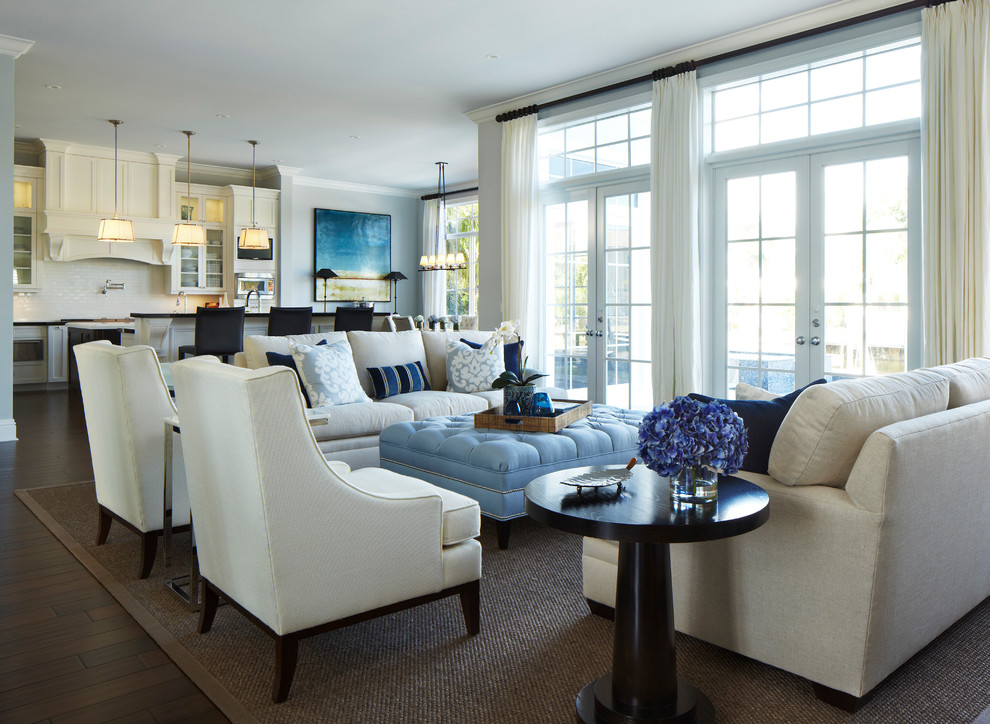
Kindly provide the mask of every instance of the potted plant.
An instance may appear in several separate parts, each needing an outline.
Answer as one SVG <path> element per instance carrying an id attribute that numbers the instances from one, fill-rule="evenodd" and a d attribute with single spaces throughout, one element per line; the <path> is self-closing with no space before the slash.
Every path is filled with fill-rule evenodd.
<path id="1" fill-rule="evenodd" d="M 512 414 L 531 415 L 535 387 L 532 382 L 549 375 L 527 369 L 528 357 L 520 360 L 518 365 L 519 375 L 512 371 L 504 371 L 492 382 L 492 389 L 503 389 L 503 414 Z M 490 354 L 495 352 L 499 342 L 505 342 L 514 337 L 518 338 L 519 320 L 505 320 L 497 328 L 490 339 L 485 343 Z M 519 353 L 521 359 L 521 344 Z"/>
<path id="2" fill-rule="evenodd" d="M 645 465 L 662 476 L 670 478 L 670 489 L 675 500 L 690 503 L 708 502 L 716 499 L 718 473 L 732 474 L 738 470 L 748 449 L 747 433 L 742 419 L 725 404 L 717 401 L 701 402 L 684 395 L 656 407 L 642 419 L 639 429 L 638 452 Z"/>

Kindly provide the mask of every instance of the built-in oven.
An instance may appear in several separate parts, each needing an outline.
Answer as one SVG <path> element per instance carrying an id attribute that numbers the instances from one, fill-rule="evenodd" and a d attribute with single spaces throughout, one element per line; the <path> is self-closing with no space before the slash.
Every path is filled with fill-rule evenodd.
<path id="1" fill-rule="evenodd" d="M 251 272 L 244 272 L 240 273 L 235 273 L 235 298 L 245 298 L 250 291 L 256 291 L 260 299 L 275 299 L 275 282 L 274 275 L 269 273 Z"/>

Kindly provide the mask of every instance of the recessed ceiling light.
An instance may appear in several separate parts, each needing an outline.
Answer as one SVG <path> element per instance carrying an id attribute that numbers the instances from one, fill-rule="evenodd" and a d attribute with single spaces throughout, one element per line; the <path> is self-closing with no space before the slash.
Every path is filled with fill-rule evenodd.
<path id="1" fill-rule="evenodd" d="M 360 138 L 360 136 L 356 135 L 351 135 L 347 137 L 350 139 L 348 140 L 359 140 Z"/>
<path id="2" fill-rule="evenodd" d="M 15 123 L 14 128 L 21 128 L 21 125 L 20 124 L 16 124 Z"/>
<path id="3" fill-rule="evenodd" d="M 277 163 L 281 163 L 284 161 L 281 159 L 274 159 L 273 158 L 272 163 L 279 164 Z"/>
<path id="4" fill-rule="evenodd" d="M 216 114 L 216 118 L 221 119 L 225 119 L 230 118 L 229 114 L 225 114 L 219 113 L 221 114 Z"/>
<path id="5" fill-rule="evenodd" d="M 50 84 L 45 84 L 44 87 L 51 90 L 60 90 L 62 86 L 55 84 L 54 84 L 48 83 Z"/>
<path id="6" fill-rule="evenodd" d="M 156 148 L 163 149 L 168 147 L 166 146 L 168 145 L 159 143 L 154 146 Z"/>
<path id="7" fill-rule="evenodd" d="M 485 56 L 484 56 L 486 60 L 494 61 L 500 59 L 500 55 L 496 54 L 489 54 Z"/>

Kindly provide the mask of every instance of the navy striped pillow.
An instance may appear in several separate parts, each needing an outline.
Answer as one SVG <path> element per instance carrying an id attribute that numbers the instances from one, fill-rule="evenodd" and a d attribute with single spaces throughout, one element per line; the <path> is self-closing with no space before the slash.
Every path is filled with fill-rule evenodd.
<path id="1" fill-rule="evenodd" d="M 375 390 L 375 398 L 380 400 L 399 394 L 431 389 L 428 379 L 421 363 L 417 361 L 415 362 L 401 365 L 375 368 L 367 368 Z"/>

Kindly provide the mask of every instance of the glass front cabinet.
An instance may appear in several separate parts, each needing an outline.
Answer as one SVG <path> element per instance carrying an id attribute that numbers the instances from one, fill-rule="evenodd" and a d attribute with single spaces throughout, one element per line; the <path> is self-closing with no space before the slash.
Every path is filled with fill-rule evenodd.
<path id="1" fill-rule="evenodd" d="M 225 277 L 225 248 L 227 200 L 223 197 L 195 193 L 195 186 L 192 196 L 180 195 L 178 200 L 181 219 L 202 224 L 205 228 L 206 246 L 181 246 L 173 249 L 172 292 L 223 294 L 226 290 Z"/>
<path id="2" fill-rule="evenodd" d="M 28 167 L 15 167 L 14 182 L 13 217 L 13 288 L 14 292 L 35 291 L 40 290 L 38 256 L 37 210 L 39 206 L 38 192 L 41 187 L 41 179 L 44 169 Z"/>

